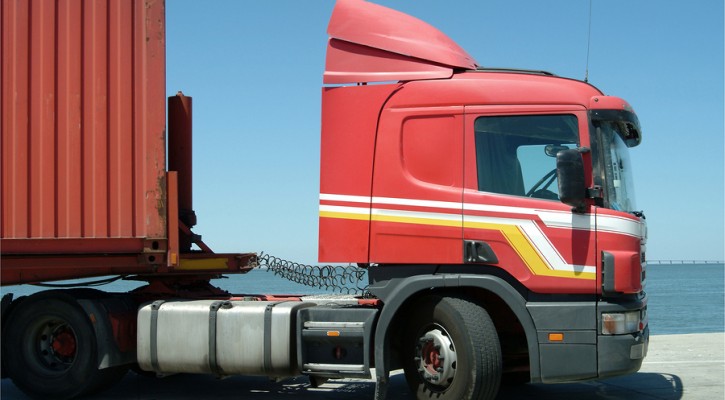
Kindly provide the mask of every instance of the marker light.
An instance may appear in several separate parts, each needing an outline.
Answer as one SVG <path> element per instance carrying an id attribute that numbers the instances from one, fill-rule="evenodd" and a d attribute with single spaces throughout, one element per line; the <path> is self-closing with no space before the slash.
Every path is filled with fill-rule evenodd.
<path id="1" fill-rule="evenodd" d="M 602 313 L 602 334 L 607 335 L 627 334 L 639 331 L 640 327 L 640 311 L 630 311 L 632 312 L 618 313 Z"/>
<path id="2" fill-rule="evenodd" d="M 564 340 L 564 334 L 562 333 L 549 333 L 548 338 L 550 342 L 560 342 Z"/>

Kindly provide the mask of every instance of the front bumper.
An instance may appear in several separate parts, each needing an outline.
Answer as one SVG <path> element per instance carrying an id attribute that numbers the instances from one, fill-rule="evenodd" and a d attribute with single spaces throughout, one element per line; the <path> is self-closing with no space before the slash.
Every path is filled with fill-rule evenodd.
<path id="1" fill-rule="evenodd" d="M 598 377 L 602 378 L 632 373 L 637 372 L 640 368 L 648 350 L 649 336 L 649 327 L 647 326 L 642 331 L 631 334 L 611 336 L 605 335 L 599 335 L 597 347 L 598 361 Z"/>
<path id="2" fill-rule="evenodd" d="M 647 297 L 643 297 L 617 303 L 606 301 L 591 302 L 529 303 L 527 307 L 535 321 L 539 346 L 539 375 L 532 374 L 532 382 L 555 383 L 598 379 L 632 373 L 638 371 L 648 350 L 649 332 L 647 321 Z M 602 333 L 602 313 L 618 313 L 640 311 L 642 329 L 631 333 L 612 335 Z M 550 340 L 549 333 L 560 333 L 564 340 L 556 341 Z"/>

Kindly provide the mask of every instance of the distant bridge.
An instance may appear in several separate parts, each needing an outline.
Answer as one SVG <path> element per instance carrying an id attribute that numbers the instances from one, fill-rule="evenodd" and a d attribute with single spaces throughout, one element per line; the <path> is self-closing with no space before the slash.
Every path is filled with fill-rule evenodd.
<path id="1" fill-rule="evenodd" d="M 669 265 L 690 264 L 724 264 L 724 261 L 720 260 L 647 260 L 647 265 Z"/>

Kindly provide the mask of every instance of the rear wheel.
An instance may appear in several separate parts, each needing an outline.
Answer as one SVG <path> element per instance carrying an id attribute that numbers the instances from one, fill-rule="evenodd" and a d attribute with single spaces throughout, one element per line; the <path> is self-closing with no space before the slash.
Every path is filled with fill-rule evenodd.
<path id="1" fill-rule="evenodd" d="M 39 294 L 24 300 L 11 314 L 3 333 L 3 351 L 9 376 L 18 387 L 26 393 L 37 398 L 67 399 L 100 390 L 114 383 L 124 375 L 126 370 L 119 367 L 99 370 L 95 332 L 89 319 L 81 307 L 70 297 L 64 294 L 58 297 Z"/>
<path id="2" fill-rule="evenodd" d="M 497 394 L 501 378 L 501 350 L 495 328 L 487 312 L 481 307 L 466 299 L 452 297 L 430 296 L 416 302 L 411 311 L 404 334 L 404 368 L 407 382 L 418 399 L 493 399 Z"/>

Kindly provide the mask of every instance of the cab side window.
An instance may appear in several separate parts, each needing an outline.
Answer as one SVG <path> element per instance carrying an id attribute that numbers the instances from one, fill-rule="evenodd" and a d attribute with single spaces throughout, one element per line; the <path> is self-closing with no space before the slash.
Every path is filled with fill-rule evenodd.
<path id="1" fill-rule="evenodd" d="M 478 180 L 478 189 L 482 191 L 519 196 L 558 200 L 558 184 L 556 180 L 556 154 L 562 149 L 578 147 L 578 124 L 575 115 L 563 114 L 561 115 L 532 115 L 486 116 L 477 118 L 475 122 L 475 137 Z"/>

